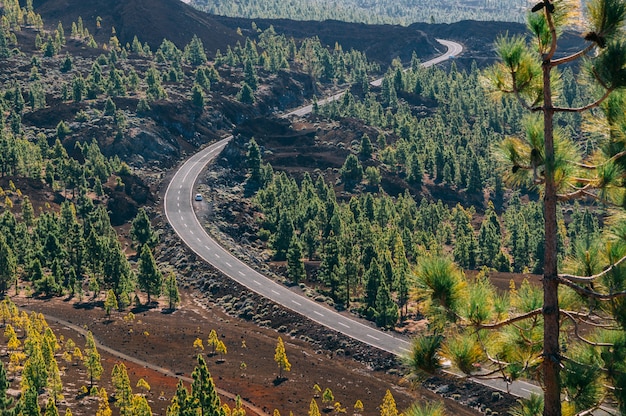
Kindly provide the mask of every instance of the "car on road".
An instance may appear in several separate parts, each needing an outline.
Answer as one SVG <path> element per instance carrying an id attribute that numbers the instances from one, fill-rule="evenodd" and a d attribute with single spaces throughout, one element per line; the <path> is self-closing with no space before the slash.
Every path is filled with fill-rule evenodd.
<path id="1" fill-rule="evenodd" d="M 194 198 L 195 201 L 202 201 L 203 199 L 202 195 L 199 193 L 197 193 Z"/>

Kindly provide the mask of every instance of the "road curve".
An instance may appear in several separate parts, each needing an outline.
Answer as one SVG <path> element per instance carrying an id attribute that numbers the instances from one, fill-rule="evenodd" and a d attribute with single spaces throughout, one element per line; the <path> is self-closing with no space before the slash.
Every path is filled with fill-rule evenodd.
<path id="1" fill-rule="evenodd" d="M 211 264 L 232 279 L 253 291 L 291 310 L 345 335 L 385 351 L 398 355 L 408 354 L 410 345 L 407 340 L 349 318 L 294 292 L 259 273 L 232 255 L 208 235 L 195 214 L 193 198 L 196 180 L 204 168 L 225 146 L 233 136 L 229 136 L 197 153 L 187 160 L 174 175 L 166 191 L 164 199 L 164 208 L 167 219 L 181 239 L 200 257 Z M 422 64 L 427 67 L 446 60 L 451 55 L 460 53 L 462 46 L 454 41 L 437 40 L 448 48 L 446 53 Z M 287 115 L 304 115 L 313 111 L 310 104 Z M 325 99 L 322 103 L 338 99 L 344 92 Z"/>
<path id="2" fill-rule="evenodd" d="M 422 63 L 421 67 L 429 67 L 447 60 L 460 54 L 463 50 L 463 46 L 460 44 L 452 41 L 440 39 L 435 40 L 447 48 L 447 51 L 443 54 L 437 57 Z M 310 104 L 284 114 L 283 117 L 296 116 L 303 116 L 312 112 L 313 106 L 314 105 Z M 323 105 L 341 98 L 345 94 L 345 90 L 318 101 L 318 105 Z M 370 85 L 378 87 L 381 86 L 383 78 L 380 78 L 370 82 Z"/>
<path id="3" fill-rule="evenodd" d="M 407 340 L 356 321 L 294 292 L 259 273 L 234 256 L 209 236 L 195 214 L 193 198 L 196 180 L 208 162 L 218 155 L 232 137 L 231 135 L 197 153 L 185 162 L 174 175 L 167 189 L 164 199 L 165 214 L 169 222 L 180 237 L 197 255 L 215 267 L 230 278 L 251 290 L 287 308 L 327 327 L 382 350 L 399 355 L 408 353 L 410 344 Z"/>
<path id="4" fill-rule="evenodd" d="M 345 316 L 323 305 L 293 292 L 284 286 L 265 276 L 248 266 L 225 249 L 211 237 L 207 233 L 195 214 L 194 205 L 204 203 L 193 201 L 196 181 L 206 165 L 217 156 L 233 137 L 229 136 L 195 154 L 183 163 L 170 181 L 164 197 L 164 209 L 168 221 L 184 243 L 201 258 L 209 263 L 233 280 L 268 299 L 331 329 L 378 349 L 400 356 L 406 356 L 410 351 L 410 342 L 405 338 L 376 328 Z M 458 55 L 463 49 L 459 43 L 438 39 L 439 42 L 448 48 L 445 54 L 423 63 L 422 66 L 427 67 L 449 59 L 451 55 Z M 529 391 L 541 391 L 535 385 L 515 382 L 508 390 L 519 397 L 527 396 Z M 507 385 L 500 380 L 474 380 L 502 391 L 507 391 Z M 310 105 L 284 115 L 305 115 L 313 111 Z M 324 103 L 340 98 L 343 92 L 319 102 Z"/>

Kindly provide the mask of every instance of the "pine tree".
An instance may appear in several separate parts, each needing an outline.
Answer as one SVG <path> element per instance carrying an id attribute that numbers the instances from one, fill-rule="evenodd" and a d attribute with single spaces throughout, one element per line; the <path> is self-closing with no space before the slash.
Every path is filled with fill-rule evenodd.
<path id="1" fill-rule="evenodd" d="M 7 396 L 7 391 L 10 387 L 10 383 L 8 379 L 7 372 L 3 362 L 0 360 L 0 414 L 6 414 L 6 411 L 9 410 L 13 403 L 13 400 Z"/>
<path id="2" fill-rule="evenodd" d="M 383 280 L 378 290 L 376 297 L 375 308 L 376 312 L 375 316 L 377 325 L 384 328 L 393 328 L 397 322 L 399 315 L 399 311 L 398 307 L 392 298 L 388 287 L 384 280 Z"/>
<path id="3" fill-rule="evenodd" d="M 98 394 L 98 407 L 96 412 L 96 416 L 112 416 L 112 411 L 109 405 L 109 400 L 108 395 L 105 389 L 101 387 Z"/>
<path id="4" fill-rule="evenodd" d="M 139 263 L 138 283 L 141 288 L 147 295 L 147 301 L 150 305 L 152 295 L 156 295 L 159 296 L 161 292 L 162 282 L 163 281 L 162 274 L 159 270 L 150 248 L 147 244 L 142 247 Z"/>
<path id="5" fill-rule="evenodd" d="M 340 171 L 341 179 L 345 186 L 347 190 L 351 190 L 362 180 L 363 176 L 363 168 L 358 159 L 354 154 L 350 153 L 347 157 Z"/>
<path id="6" fill-rule="evenodd" d="M 255 101 L 254 92 L 253 88 L 245 82 L 243 82 L 240 90 L 238 94 L 237 93 L 237 98 L 241 103 L 246 104 L 252 105 Z"/>
<path id="7" fill-rule="evenodd" d="M 262 161 L 261 152 L 259 147 L 253 137 L 248 144 L 248 149 L 246 157 L 246 161 L 250 174 L 250 181 L 256 185 L 261 185 L 262 179 Z"/>
<path id="8" fill-rule="evenodd" d="M 17 276 L 17 259 L 12 250 L 9 246 L 3 234 L 0 233 L 0 293 L 4 294 L 15 280 Z"/>
<path id="9" fill-rule="evenodd" d="M 201 65 L 207 62 L 207 57 L 202 42 L 195 34 L 189 44 L 185 46 L 184 55 L 187 60 L 194 66 Z"/>
<path id="10" fill-rule="evenodd" d="M 287 274 L 293 283 L 298 284 L 302 279 L 306 278 L 306 273 L 303 261 L 302 260 L 302 248 L 295 234 L 292 238 L 287 254 Z"/>
<path id="11" fill-rule="evenodd" d="M 112 310 L 115 310 L 119 308 L 116 296 L 113 290 L 111 288 L 107 293 L 106 298 L 104 302 L 104 307 L 106 315 L 108 318 L 110 315 Z"/>
<path id="12" fill-rule="evenodd" d="M 274 258 L 280 261 L 286 259 L 287 251 L 289 250 L 290 244 L 294 235 L 294 228 L 292 220 L 288 211 L 286 210 L 280 210 L 279 217 L 278 226 L 275 234 L 272 239 L 271 244 L 272 248 L 275 252 Z"/>
<path id="13" fill-rule="evenodd" d="M 144 244 L 148 244 L 150 248 L 154 248 L 158 241 L 158 237 L 152 228 L 149 217 L 143 207 L 138 210 L 138 212 L 131 224 L 130 235 L 133 240 L 138 246 L 138 252 L 140 252 Z"/>
<path id="14" fill-rule="evenodd" d="M 23 390 L 33 389 L 34 391 L 38 392 L 46 386 L 48 377 L 48 369 L 44 360 L 41 347 L 39 344 L 31 342 L 32 349 L 31 349 L 29 357 L 24 364 L 24 367 L 22 373 L 22 384 Z"/>
<path id="15" fill-rule="evenodd" d="M 361 160 L 366 160 L 371 158 L 372 157 L 373 149 L 371 141 L 368 135 L 367 134 L 363 134 L 360 145 L 359 152 L 359 156 Z"/>
<path id="16" fill-rule="evenodd" d="M 225 416 L 221 404 L 219 397 L 217 394 L 213 380 L 208 370 L 206 362 L 202 356 L 198 354 L 198 364 L 192 373 L 193 380 L 191 390 L 191 395 L 196 402 L 195 406 L 203 416 Z"/>
<path id="17" fill-rule="evenodd" d="M 49 398 L 45 409 L 44 416 L 59 416 L 58 410 L 54 401 L 52 398 Z"/>
<path id="18" fill-rule="evenodd" d="M 192 89 L 192 93 L 191 100 L 192 104 L 199 109 L 203 109 L 205 104 L 205 98 L 204 93 L 201 86 L 197 84 L 195 84 Z"/>
<path id="19" fill-rule="evenodd" d="M 178 285 L 177 281 L 176 276 L 173 272 L 170 272 L 167 277 L 165 281 L 165 293 L 168 300 L 169 309 L 174 310 L 181 300 L 180 294 L 178 289 Z"/>
<path id="20" fill-rule="evenodd" d="M 364 276 L 366 284 L 365 293 L 365 300 L 367 307 L 375 308 L 375 304 L 377 297 L 378 291 L 380 286 L 383 281 L 383 274 L 379 266 L 377 259 L 373 258 L 371 262 L 369 267 Z"/>
<path id="21" fill-rule="evenodd" d="M 396 405 L 395 401 L 390 391 L 391 390 L 387 390 L 382 403 L 380 407 L 380 416 L 398 416 L 399 414 Z"/>
<path id="22" fill-rule="evenodd" d="M 133 396 L 132 389 L 126 367 L 123 363 L 119 363 L 113 366 L 111 379 L 115 392 L 115 404 L 120 410 L 120 414 L 123 416 L 130 416 L 134 414 L 132 410 L 133 408 Z"/>
<path id="23" fill-rule="evenodd" d="M 539 185 L 543 188 L 545 243 L 543 266 L 543 304 L 541 310 L 543 321 L 543 345 L 541 375 L 544 385 L 544 416 L 561 416 L 561 401 L 562 389 L 568 378 L 562 378 L 563 356 L 560 345 L 561 319 L 559 300 L 559 285 L 565 284 L 584 296 L 595 296 L 584 291 L 576 279 L 565 279 L 558 274 L 558 241 L 559 237 L 557 214 L 559 196 L 567 196 L 571 199 L 594 193 L 593 188 L 606 190 L 615 178 L 607 169 L 621 163 L 620 149 L 611 135 L 593 160 L 602 160 L 600 164 L 589 163 L 582 173 L 570 168 L 580 158 L 576 145 L 562 134 L 554 123 L 555 114 L 563 112 L 580 113 L 602 105 L 610 126 L 614 122 L 613 113 L 607 112 L 622 100 L 622 91 L 626 85 L 622 70 L 626 62 L 626 45 L 624 41 L 624 21 L 626 17 L 626 3 L 618 0 L 595 0 L 586 3 L 586 12 L 583 16 L 588 31 L 583 35 L 588 45 L 577 54 L 556 58 L 561 30 L 570 23 L 580 22 L 581 14 L 578 2 L 555 3 L 545 1 L 536 5 L 529 16 L 529 27 L 536 41 L 535 51 L 520 37 L 502 38 L 496 46 L 502 62 L 491 69 L 489 76 L 496 90 L 514 93 L 524 107 L 543 116 L 541 120 L 530 117 L 525 123 L 526 139 L 512 138 L 504 142 L 502 148 L 511 165 L 510 177 Z M 586 56 L 586 71 L 599 92 L 596 101 L 578 108 L 560 107 L 557 95 L 558 67 L 580 60 Z M 577 179 L 581 177 L 586 178 L 581 186 Z"/>
<path id="24" fill-rule="evenodd" d="M 90 382 L 90 388 L 93 387 L 94 381 L 99 380 L 103 372 L 103 368 L 101 362 L 101 358 L 96 346 L 95 340 L 91 331 L 88 331 L 84 350 L 84 356 L 83 361 L 86 368 L 87 372 Z"/>
<path id="25" fill-rule="evenodd" d="M 312 399 L 310 405 L 309 409 L 308 416 L 321 416 L 321 414 L 319 408 L 315 399 Z"/>
<path id="26" fill-rule="evenodd" d="M 290 371 L 291 365 L 287 357 L 284 344 L 281 337 L 278 337 L 277 346 L 276 345 L 274 360 L 278 364 L 279 372 L 278 379 L 282 381 L 283 375 L 282 377 L 283 371 Z"/>

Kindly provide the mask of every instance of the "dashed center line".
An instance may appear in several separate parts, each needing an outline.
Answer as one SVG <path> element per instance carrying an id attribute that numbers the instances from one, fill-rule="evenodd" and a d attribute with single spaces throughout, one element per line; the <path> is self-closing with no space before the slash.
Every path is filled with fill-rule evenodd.
<path id="1" fill-rule="evenodd" d="M 375 340 L 380 341 L 380 339 L 370 334 L 366 334 L 366 336 Z"/>
<path id="2" fill-rule="evenodd" d="M 188 225 L 185 223 L 184 222 L 184 227 L 187 228 L 188 228 Z"/>
<path id="3" fill-rule="evenodd" d="M 271 292 L 277 295 L 279 295 L 279 291 L 278 293 L 277 291 L 272 289 L 271 291 L 273 291 Z"/>
<path id="4" fill-rule="evenodd" d="M 210 251 L 211 249 L 211 248 L 205 245 L 204 247 L 205 249 Z"/>
<path id="5" fill-rule="evenodd" d="M 217 258 L 221 258 L 219 254 L 215 254 L 216 259 Z"/>
<path id="6" fill-rule="evenodd" d="M 293 303 L 299 306 L 301 306 L 301 303 L 298 302 L 294 300 L 292 300 Z"/>
<path id="7" fill-rule="evenodd" d="M 245 276 L 245 275 L 242 271 L 238 271 L 238 272 L 241 276 Z"/>
<path id="8" fill-rule="evenodd" d="M 350 326 L 344 323 L 339 321 L 338 324 L 346 328 L 350 328 Z"/>
<path id="9" fill-rule="evenodd" d="M 232 265 L 230 263 L 226 262 L 225 261 L 226 266 L 230 268 L 232 268 Z"/>
<path id="10" fill-rule="evenodd" d="M 321 313 L 317 311 L 314 311 L 315 314 L 319 316 L 323 316 L 321 317 L 325 316 Z"/>
<path id="11" fill-rule="evenodd" d="M 252 281 L 258 285 L 262 285 L 261 284 L 259 281 L 255 280 Z"/>

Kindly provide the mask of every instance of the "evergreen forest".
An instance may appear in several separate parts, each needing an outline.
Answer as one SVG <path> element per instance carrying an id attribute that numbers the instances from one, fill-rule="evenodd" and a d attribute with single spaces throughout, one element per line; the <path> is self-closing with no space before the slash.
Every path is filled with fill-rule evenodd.
<path id="1" fill-rule="evenodd" d="M 369 61 L 365 52 L 322 43 L 316 36 L 296 39 L 250 21 L 251 39 L 237 32 L 237 43 L 211 51 L 197 35 L 178 45 L 167 39 L 153 46 L 136 36 L 122 42 L 123 32 L 99 16 L 77 17 L 70 25 L 45 21 L 30 1 L 3 1 L 0 25 L 0 295 L 0 312 L 6 345 L 0 364 L 0 413 L 10 415 L 69 414 L 80 410 L 63 403 L 65 371 L 78 366 L 86 382 L 75 396 L 90 403 L 95 414 L 152 415 L 148 381 L 139 379 L 134 393 L 124 363 L 115 363 L 108 378 L 93 333 L 84 329 L 85 343 L 55 335 L 42 314 L 27 311 L 31 302 L 73 301 L 86 311 L 101 310 L 103 325 L 125 325 L 125 337 L 149 343 L 150 332 L 134 330 L 146 315 L 158 308 L 174 322 L 182 302 L 181 289 L 203 296 L 237 317 L 280 332 L 274 356 L 272 391 L 289 388 L 292 366 L 287 357 L 297 341 L 317 341 L 307 335 L 286 337 L 297 332 L 278 305 L 265 306 L 215 277 L 217 273 L 189 255 L 166 221 L 161 200 L 171 170 L 201 147 L 233 134 L 232 140 L 199 185 L 201 208 L 212 217 L 206 229 L 239 256 L 327 307 L 351 313 L 388 332 L 418 327 L 403 366 L 393 357 L 379 368 L 403 373 L 417 385 L 448 363 L 461 373 L 477 378 L 502 378 L 509 386 L 519 380 L 536 381 L 546 397 L 531 396 L 512 411 L 519 415 L 573 416 L 603 406 L 625 412 L 624 316 L 626 235 L 623 218 L 626 61 L 626 3 L 616 0 L 570 1 L 542 1 L 529 12 L 522 1 L 362 2 L 191 2 L 197 7 L 217 15 L 262 18 L 334 19 L 375 24 L 447 23 L 467 19 L 528 21 L 530 36 L 500 36 L 494 46 L 500 60 L 490 66 L 454 59 L 425 69 L 415 53 L 410 62 L 393 61 L 388 67 Z M 206 352 L 200 334 L 188 345 L 198 359 L 189 383 L 180 382 L 161 408 L 168 416 L 199 414 L 245 416 L 247 403 L 236 395 L 229 405 L 220 401 L 205 356 L 219 366 L 228 361 L 225 341 L 212 330 Z M 308 413 L 346 413 L 345 405 L 315 383 Z M 587 26 L 581 51 L 569 55 L 559 51 L 561 36 L 584 16 Z M 388 390 L 376 414 L 398 416 L 395 402 Z M 414 405 L 405 415 L 442 414 L 443 407 Z M 285 119 L 284 112 L 311 103 L 312 114 Z M 241 380 L 257 363 L 239 362 L 236 371 Z M 353 345 L 317 334 L 344 351 Z M 338 99 L 322 104 L 321 98 L 345 90 Z M 353 414 L 363 414 L 363 403 L 357 398 Z M 356 349 L 369 367 L 373 356 Z M 242 334 L 239 351 L 248 349 Z"/>
<path id="2" fill-rule="evenodd" d="M 517 0 L 494 1 L 490 0 L 447 0 L 434 2 L 404 0 L 400 1 L 360 1 L 352 0 L 344 1 L 318 0 L 312 1 L 292 0 L 287 2 L 274 0 L 250 0 L 235 2 L 216 0 L 191 0 L 190 4 L 209 13 L 217 15 L 255 19 L 289 19 L 318 21 L 329 20 L 339 20 L 349 22 L 358 22 L 370 24 L 390 24 L 409 25 L 416 22 L 437 23 L 449 23 L 464 20 L 487 21 L 485 20 L 523 22 L 527 5 L 527 1 Z"/>

